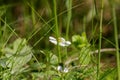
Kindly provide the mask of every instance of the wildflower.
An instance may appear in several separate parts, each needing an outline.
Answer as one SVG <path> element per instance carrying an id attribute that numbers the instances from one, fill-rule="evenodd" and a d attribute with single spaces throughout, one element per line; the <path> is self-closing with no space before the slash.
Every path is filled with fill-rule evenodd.
<path id="1" fill-rule="evenodd" d="M 58 42 L 57 41 L 57 39 L 51 36 L 50 35 L 49 40 L 50 42 L 56 45 L 57 45 L 57 42 L 58 44 L 59 45 L 63 47 L 68 46 L 72 43 L 69 41 L 67 41 L 63 38 L 62 37 L 58 38 Z"/>
<path id="2" fill-rule="evenodd" d="M 62 72 L 62 66 L 59 65 L 57 68 L 58 71 Z"/>
<path id="3" fill-rule="evenodd" d="M 69 69 L 68 71 L 68 68 L 64 68 L 63 72 L 66 73 L 68 73 Z"/>
<path id="4" fill-rule="evenodd" d="M 68 68 L 65 67 L 65 68 L 60 65 L 57 67 L 57 69 L 59 72 L 68 73 L 69 72 Z"/>

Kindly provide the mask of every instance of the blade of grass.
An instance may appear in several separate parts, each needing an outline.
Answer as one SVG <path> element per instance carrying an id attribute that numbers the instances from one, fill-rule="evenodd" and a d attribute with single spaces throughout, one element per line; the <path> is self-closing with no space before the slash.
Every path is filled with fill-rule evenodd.
<path id="1" fill-rule="evenodd" d="M 66 39 L 68 39 L 69 31 L 70 24 L 72 13 L 72 0 L 68 0 L 66 3 L 68 13 L 67 11 L 67 22 L 66 35 Z"/>
<path id="2" fill-rule="evenodd" d="M 1 17 L 0 19 L 1 21 L 6 24 L 6 26 L 17 36 L 15 37 L 19 37 L 19 35 L 13 30 L 15 29 L 13 29 L 9 26 L 10 25 L 5 22 L 7 21 L 4 21 Z"/>
<path id="3" fill-rule="evenodd" d="M 120 61 L 119 63 L 120 60 L 119 49 L 118 36 L 117 23 L 116 15 L 115 6 L 114 0 L 111 1 L 112 3 L 111 2 L 112 6 L 112 13 L 113 17 L 114 31 L 115 41 L 116 47 L 115 45 L 116 49 L 116 53 L 117 63 L 117 70 L 118 80 L 120 80 Z"/>
<path id="4" fill-rule="evenodd" d="M 116 46 L 113 42 L 108 39 L 104 37 L 101 38 L 106 41 L 110 44 L 115 47 Z"/>
<path id="5" fill-rule="evenodd" d="M 101 79 L 100 78 L 100 64 L 101 52 L 100 53 L 101 48 L 102 36 L 102 28 L 103 16 L 103 11 L 104 3 L 103 5 L 104 1 L 102 0 L 101 1 L 101 8 L 100 13 L 101 11 L 100 16 L 101 14 L 100 19 L 100 28 L 99 39 L 99 43 L 98 56 L 97 69 L 97 80 Z"/>
<path id="6" fill-rule="evenodd" d="M 41 27 L 37 29 L 34 28 L 33 32 L 32 32 L 28 38 L 28 41 L 38 32 L 47 25 L 49 27 L 50 27 L 49 24 L 51 22 L 54 20 L 54 17 L 47 21 L 47 22 L 39 15 L 37 11 L 35 11 L 31 4 L 28 2 L 27 1 L 27 5 L 32 9 L 33 12 L 34 10 L 35 15 L 36 13 L 39 18 L 40 19 L 45 23 L 42 27 L 41 29 Z M 82 4 L 78 4 L 67 10 L 63 11 L 57 15 L 57 17 L 63 15 L 64 14 L 69 10 L 75 9 L 76 8 L 85 4 L 86 3 L 80 3 Z M 53 29 L 52 31 L 54 32 Z"/>
<path id="7" fill-rule="evenodd" d="M 96 15 L 98 15 L 97 7 L 96 0 L 94 0 L 94 4 Z"/>
<path id="8" fill-rule="evenodd" d="M 56 6 L 57 1 L 55 0 L 53 0 L 54 7 L 54 11 L 55 21 L 55 25 L 56 31 L 57 41 L 58 43 L 59 33 L 58 23 L 57 12 L 57 4 Z M 60 48 L 57 42 L 57 46 L 58 58 L 58 62 L 61 63 L 61 59 Z"/>
<path id="9" fill-rule="evenodd" d="M 31 13 L 33 25 L 35 25 L 36 22 L 35 15 L 35 13 L 33 9 L 32 10 L 31 8 Z M 33 8 L 34 8 L 34 1 L 31 1 L 32 7 Z M 33 26 L 35 27 L 37 26 Z"/>
<path id="10" fill-rule="evenodd" d="M 38 40 L 37 41 L 32 47 L 35 47 L 46 35 L 53 29 L 55 25 L 53 25 L 42 37 Z"/>
<path id="11" fill-rule="evenodd" d="M 66 31 L 66 38 L 68 41 L 69 31 L 70 25 L 72 13 L 72 0 L 68 0 L 66 1 L 67 13 L 67 18 Z M 66 46 L 65 55 L 66 53 L 66 59 L 68 55 L 67 52 L 67 48 Z"/>
<path id="12" fill-rule="evenodd" d="M 109 69 L 106 71 L 105 71 L 104 75 L 101 76 L 100 80 L 105 80 L 107 76 L 108 76 L 117 70 L 115 69 L 117 68 L 112 68 L 114 69 Z"/>

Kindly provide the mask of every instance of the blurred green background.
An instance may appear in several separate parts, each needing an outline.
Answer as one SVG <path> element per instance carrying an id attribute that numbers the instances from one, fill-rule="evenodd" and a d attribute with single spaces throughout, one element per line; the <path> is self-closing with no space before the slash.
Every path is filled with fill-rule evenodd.
<path id="1" fill-rule="evenodd" d="M 1 28 L 4 26 L 5 22 L 13 29 L 15 29 L 15 31 L 20 37 L 24 37 L 29 38 L 27 37 L 31 36 L 31 33 L 39 29 L 39 30 L 29 41 L 31 45 L 34 45 L 37 40 L 39 39 L 53 26 L 54 22 L 53 17 L 54 17 L 53 12 L 53 2 L 50 0 L 11 0 L 7 1 L 3 0 L 0 0 L 0 17 L 6 22 L 1 21 Z M 71 38 L 72 35 L 77 34 L 81 34 L 84 30 L 87 34 L 88 40 L 92 41 L 91 39 L 95 39 L 96 40 L 95 42 L 97 45 L 98 41 L 98 36 L 100 16 L 100 1 L 90 0 L 73 0 L 72 3 L 72 16 L 70 24 L 69 38 Z M 110 1 L 106 0 L 104 2 L 104 7 L 103 26 L 103 37 L 108 39 L 109 40 L 114 43 L 113 25 L 112 20 L 113 20 L 112 16 L 111 9 Z M 67 13 L 67 1 L 65 0 L 57 0 L 57 8 L 58 20 L 59 30 L 61 34 L 61 36 L 65 36 L 66 31 Z M 54 35 L 54 28 L 34 47 L 39 48 L 48 48 L 48 36 L 53 35 Z M 119 16 L 120 10 L 120 2 L 117 0 L 115 0 L 115 4 L 117 16 L 118 26 L 118 30 L 120 30 L 119 24 L 120 14 Z M 103 39 L 102 46 L 103 47 L 113 47 L 113 46 Z M 14 40 L 16 37 L 17 36 L 13 36 L 10 40 L 10 42 Z M 10 31 L 9 28 L 6 33 L 8 34 L 4 37 L 6 38 Z M 45 23 L 49 22 L 48 23 L 48 24 Z"/>

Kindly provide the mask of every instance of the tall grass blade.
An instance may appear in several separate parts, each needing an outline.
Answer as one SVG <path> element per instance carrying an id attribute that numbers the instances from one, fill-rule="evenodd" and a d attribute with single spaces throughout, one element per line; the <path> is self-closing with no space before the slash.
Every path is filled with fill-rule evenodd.
<path id="1" fill-rule="evenodd" d="M 55 21 L 55 25 L 56 31 L 57 41 L 58 43 L 59 33 L 58 23 L 57 12 L 57 4 L 56 6 L 57 1 L 55 0 L 53 0 L 54 8 L 54 14 L 55 18 L 54 16 Z M 61 59 L 60 48 L 57 42 L 57 47 L 58 57 L 58 62 L 61 63 Z"/>
<path id="2" fill-rule="evenodd" d="M 115 45 L 116 49 L 116 55 L 117 61 L 116 59 L 117 63 L 117 68 L 118 80 L 120 80 L 120 60 L 119 49 L 118 36 L 117 23 L 116 15 L 115 6 L 114 0 L 111 1 L 112 3 L 111 2 L 112 6 L 112 11 L 113 17 L 114 31 L 115 42 L 116 46 Z"/>
<path id="3" fill-rule="evenodd" d="M 100 13 L 101 11 L 100 16 L 101 14 L 100 19 L 100 27 L 99 40 L 99 44 L 98 55 L 98 59 L 97 72 L 97 80 L 101 79 L 100 78 L 100 64 L 101 52 L 100 53 L 101 48 L 102 38 L 102 28 L 103 16 L 103 6 L 104 8 L 103 0 L 101 0 L 101 8 Z"/>

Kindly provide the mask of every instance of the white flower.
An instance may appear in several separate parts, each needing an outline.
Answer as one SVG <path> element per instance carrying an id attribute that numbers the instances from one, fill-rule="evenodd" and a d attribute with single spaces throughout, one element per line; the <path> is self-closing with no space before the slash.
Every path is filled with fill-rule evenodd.
<path id="1" fill-rule="evenodd" d="M 62 70 L 62 66 L 59 65 L 57 68 L 57 70 L 61 72 Z"/>
<path id="2" fill-rule="evenodd" d="M 58 44 L 61 46 L 66 47 L 64 46 L 68 46 L 72 43 L 70 41 L 66 41 L 64 38 L 60 37 L 59 39 L 58 37 Z M 56 45 L 57 45 L 57 39 L 53 38 L 55 37 L 50 36 L 49 39 L 50 42 Z"/>
<path id="3" fill-rule="evenodd" d="M 68 73 L 69 72 L 68 68 L 65 67 L 64 69 L 63 67 L 59 65 L 57 68 L 57 70 L 64 73 Z"/>
<path id="4" fill-rule="evenodd" d="M 63 72 L 64 70 L 64 73 L 68 73 L 69 69 L 68 71 L 68 68 L 64 68 Z"/>

